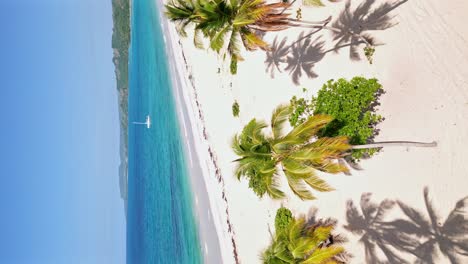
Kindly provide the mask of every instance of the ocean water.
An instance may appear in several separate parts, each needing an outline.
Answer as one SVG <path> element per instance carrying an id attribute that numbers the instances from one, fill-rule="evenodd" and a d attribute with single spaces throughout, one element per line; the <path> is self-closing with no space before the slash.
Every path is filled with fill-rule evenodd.
<path id="1" fill-rule="evenodd" d="M 163 263 L 203 263 L 203 258 L 200 248 L 196 222 L 194 216 L 192 197 L 182 141 L 168 67 L 163 35 L 158 10 L 153 0 L 137 0 L 132 3 L 132 13 L 131 24 L 132 28 L 129 73 L 130 77 L 129 110 L 128 200 L 127 231 L 127 264 Z M 132 125 L 131 122 L 137 121 L 144 122 L 147 114 L 151 115 L 152 123 L 150 130 L 143 125 Z"/>

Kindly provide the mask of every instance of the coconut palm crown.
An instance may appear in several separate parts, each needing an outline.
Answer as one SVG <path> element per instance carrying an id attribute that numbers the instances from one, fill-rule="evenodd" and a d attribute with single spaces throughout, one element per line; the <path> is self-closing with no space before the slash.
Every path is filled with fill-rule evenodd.
<path id="1" fill-rule="evenodd" d="M 323 221 L 313 224 L 309 224 L 303 216 L 299 218 L 294 218 L 281 230 L 276 230 L 276 232 L 272 237 L 271 245 L 262 252 L 261 257 L 262 263 L 267 264 L 340 264 L 345 263 L 349 256 L 345 251 L 342 245 L 347 240 L 339 235 L 334 235 L 335 228 L 335 224 L 329 221 Z"/>
<path id="2" fill-rule="evenodd" d="M 256 31 L 277 31 L 286 29 L 290 23 L 288 18 L 289 14 L 282 12 L 291 5 L 290 4 L 281 2 L 268 4 L 261 0 L 173 0 L 166 4 L 166 16 L 172 21 L 177 23 L 178 32 L 183 36 L 187 35 L 185 30 L 187 26 L 191 24 L 195 26 L 194 43 L 196 47 L 202 48 L 201 34 L 210 40 L 210 48 L 219 53 L 221 49 L 225 46 L 225 40 L 228 39 L 227 52 L 231 57 L 231 64 L 237 64 L 238 61 L 243 60 L 240 54 L 240 48 L 239 44 L 241 40 L 246 50 L 267 49 L 268 45 L 257 35 Z"/>
<path id="3" fill-rule="evenodd" d="M 232 148 L 240 158 L 236 160 L 237 164 L 235 174 L 238 179 L 244 177 L 249 179 L 249 185 L 260 198 L 266 193 L 274 199 L 281 199 L 285 196 L 279 187 L 278 178 L 280 174 L 284 174 L 293 193 L 303 200 L 310 200 L 315 198 L 310 191 L 310 187 L 317 191 L 325 192 L 333 190 L 328 184 L 317 175 L 317 171 L 335 174 L 348 171 L 346 166 L 337 161 L 345 155 L 350 148 L 347 137 L 320 138 L 316 137 L 317 132 L 331 121 L 332 117 L 325 115 L 317 115 L 310 117 L 302 124 L 294 128 L 287 134 L 283 133 L 283 126 L 292 110 L 289 106 L 279 106 L 272 114 L 270 127 L 272 131 L 271 135 L 267 135 L 264 131 L 267 127 L 266 123 L 253 119 L 246 125 L 241 133 L 233 137 Z"/>

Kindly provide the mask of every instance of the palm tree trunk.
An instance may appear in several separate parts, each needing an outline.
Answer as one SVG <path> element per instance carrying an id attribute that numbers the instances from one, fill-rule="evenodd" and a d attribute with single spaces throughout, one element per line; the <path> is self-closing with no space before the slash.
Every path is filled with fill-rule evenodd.
<path id="1" fill-rule="evenodd" d="M 402 141 L 387 141 L 383 142 L 378 142 L 369 144 L 361 145 L 355 145 L 351 146 L 351 149 L 364 149 L 377 148 L 381 148 L 389 146 L 393 146 L 414 147 L 435 147 L 437 146 L 437 142 L 435 141 L 427 143 L 423 142 Z"/>

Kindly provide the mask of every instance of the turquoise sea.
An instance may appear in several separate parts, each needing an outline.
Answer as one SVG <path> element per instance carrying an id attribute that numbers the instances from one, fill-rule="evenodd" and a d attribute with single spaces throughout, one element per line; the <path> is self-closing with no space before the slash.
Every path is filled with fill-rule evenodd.
<path id="1" fill-rule="evenodd" d="M 162 263 L 203 263 L 203 258 L 201 252 L 196 223 L 192 206 L 192 196 L 187 168 L 185 163 L 183 142 L 180 133 L 171 81 L 168 68 L 167 58 L 159 14 L 154 0 L 137 0 L 132 3 L 130 63 L 129 68 L 130 81 L 129 108 L 129 128 L 128 141 L 129 145 L 128 166 L 127 264 Z M 152 123 L 150 130 L 143 125 L 132 125 L 131 122 L 137 121 L 144 122 L 147 114 L 151 115 Z"/>

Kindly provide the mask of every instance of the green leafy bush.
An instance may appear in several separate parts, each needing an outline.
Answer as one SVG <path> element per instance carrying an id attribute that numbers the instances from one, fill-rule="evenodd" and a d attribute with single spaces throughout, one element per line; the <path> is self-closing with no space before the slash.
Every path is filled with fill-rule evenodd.
<path id="1" fill-rule="evenodd" d="M 293 110 L 289 120 L 292 126 L 296 126 L 304 121 L 309 116 L 313 114 L 326 114 L 336 118 L 319 133 L 319 137 L 349 136 L 350 144 L 355 145 L 365 144 L 376 135 L 377 131 L 376 126 L 383 118 L 375 113 L 374 108 L 378 103 L 379 96 L 383 92 L 382 88 L 377 79 L 368 79 L 361 77 L 355 77 L 349 81 L 343 78 L 336 81 L 330 80 L 319 90 L 318 95 L 310 100 L 291 98 L 291 104 Z M 352 157 L 356 159 L 373 155 L 378 150 L 374 149 L 364 149 L 362 150 L 353 150 Z"/>
<path id="2" fill-rule="evenodd" d="M 371 46 L 366 46 L 364 49 L 364 53 L 367 59 L 370 64 L 373 64 L 373 56 L 375 52 L 375 48 Z"/>
<path id="3" fill-rule="evenodd" d="M 239 105 L 237 101 L 235 101 L 232 106 L 232 113 L 234 117 L 238 117 L 240 112 L 240 110 Z"/>
<path id="4" fill-rule="evenodd" d="M 233 59 L 231 59 L 230 66 L 230 70 L 231 74 L 236 75 L 237 73 L 237 60 Z"/>
<path id="5" fill-rule="evenodd" d="M 286 230 L 288 230 L 289 226 L 294 219 L 290 210 L 284 207 L 282 207 L 277 210 L 277 211 L 275 219 L 275 229 L 277 233 L 282 233 Z"/>
<path id="6" fill-rule="evenodd" d="M 307 100 L 303 98 L 299 98 L 299 100 L 296 96 L 292 96 L 294 97 L 290 100 L 290 104 L 293 110 L 289 117 L 289 121 L 291 126 L 295 127 L 295 126 L 304 122 L 305 122 L 306 118 L 313 114 L 313 110 L 312 105 L 309 100 Z"/>

